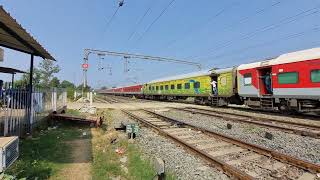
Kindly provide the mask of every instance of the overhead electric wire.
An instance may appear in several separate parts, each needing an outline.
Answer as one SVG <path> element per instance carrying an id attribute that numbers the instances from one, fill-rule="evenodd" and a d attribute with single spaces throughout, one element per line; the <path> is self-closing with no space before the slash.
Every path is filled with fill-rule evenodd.
<path id="1" fill-rule="evenodd" d="M 182 38 L 173 40 L 174 41 L 170 41 L 166 46 L 165 44 L 165 48 L 168 48 L 175 44 L 177 42 L 183 39 L 186 39 L 192 37 L 191 35 L 190 37 L 190 34 L 191 34 L 198 31 L 202 31 L 203 28 L 204 27 L 205 27 L 210 24 L 214 20 L 225 12 L 229 9 L 230 9 L 239 3 L 240 2 L 233 2 L 235 3 L 228 4 L 228 5 L 224 7 L 213 16 L 209 18 L 203 26 L 201 26 L 202 28 L 198 29 L 197 27 L 197 29 L 193 29 L 185 34 L 189 34 L 189 35 L 189 36 L 183 36 Z"/>
<path id="2" fill-rule="evenodd" d="M 234 44 L 232 43 L 237 40 L 237 41 L 242 40 L 249 39 L 253 37 L 259 33 L 268 31 L 274 29 L 283 25 L 298 21 L 299 19 L 315 14 L 319 12 L 319 6 L 317 6 L 317 7 L 306 10 L 303 11 L 295 15 L 287 17 L 283 19 L 276 23 L 271 24 L 255 30 L 251 32 L 241 35 L 240 34 L 241 37 L 235 40 L 235 39 L 230 40 L 220 44 L 218 47 L 210 50 L 211 52 L 207 55 L 206 56 L 210 55 L 215 54 L 217 50 L 228 47 Z M 193 57 L 188 57 L 188 59 L 199 58 L 204 57 L 202 56 L 191 56 Z"/>
<path id="3" fill-rule="evenodd" d="M 121 6 L 119 1 L 119 5 L 118 5 L 116 10 L 114 12 L 111 17 L 107 22 L 102 31 L 102 37 L 104 37 L 104 35 L 107 30 L 111 24 L 118 11 L 123 4 Z M 97 44 L 94 46 L 92 47 L 96 48 Z M 102 38 L 100 36 L 98 40 Z"/>
<path id="4" fill-rule="evenodd" d="M 106 31 L 112 22 L 119 9 L 121 6 L 118 6 L 117 8 L 109 20 L 106 24 L 104 31 Z"/>
<path id="5" fill-rule="evenodd" d="M 149 31 L 154 24 L 162 17 L 160 16 L 163 16 L 169 7 L 173 4 L 175 0 L 171 0 L 170 2 L 161 12 L 152 22 L 147 28 L 141 35 L 137 40 L 138 43 L 142 38 L 143 40 L 144 35 L 149 32 Z"/>
<path id="6" fill-rule="evenodd" d="M 136 33 L 139 26 L 143 21 L 144 19 L 151 9 L 153 5 L 153 3 L 151 3 L 151 4 L 140 19 L 139 20 L 135 27 L 134 27 L 132 32 L 128 38 L 127 40 L 129 41 Z"/>
<path id="7" fill-rule="evenodd" d="M 279 5 L 280 3 L 281 5 L 281 1 L 277 1 L 268 6 L 257 11 L 256 11 L 252 14 L 239 20 L 237 23 L 233 23 L 228 25 L 224 28 L 224 31 L 231 29 L 235 26 L 243 23 L 249 20 L 249 19 L 261 14 L 265 13 L 268 10 L 274 7 Z"/>
<path id="8" fill-rule="evenodd" d="M 214 60 L 224 57 L 231 56 L 235 54 L 238 54 L 238 52 L 243 52 L 247 50 L 264 46 L 271 44 L 273 44 L 276 42 L 291 39 L 295 38 L 300 37 L 313 32 L 317 32 L 320 31 L 320 27 L 318 26 L 315 27 L 308 30 L 297 33 L 287 35 L 273 40 L 261 43 L 260 43 L 242 48 L 231 51 L 226 52 L 222 54 L 215 56 L 209 56 L 204 59 L 216 59 Z M 208 60 L 204 61 L 201 63 L 208 61 Z"/>

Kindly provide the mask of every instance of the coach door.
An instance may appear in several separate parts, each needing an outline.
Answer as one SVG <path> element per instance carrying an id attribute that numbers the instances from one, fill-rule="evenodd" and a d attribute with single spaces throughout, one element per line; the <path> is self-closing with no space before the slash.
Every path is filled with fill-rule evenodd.
<path id="1" fill-rule="evenodd" d="M 211 86 L 211 92 L 213 96 L 218 96 L 218 78 L 216 74 L 215 73 L 212 77 L 211 75 L 211 84 L 210 82 Z"/>
<path id="2" fill-rule="evenodd" d="M 267 68 L 258 69 L 259 79 L 259 87 L 260 95 L 263 96 L 271 96 L 273 94 L 272 81 L 272 71 L 271 67 L 267 67 Z"/>

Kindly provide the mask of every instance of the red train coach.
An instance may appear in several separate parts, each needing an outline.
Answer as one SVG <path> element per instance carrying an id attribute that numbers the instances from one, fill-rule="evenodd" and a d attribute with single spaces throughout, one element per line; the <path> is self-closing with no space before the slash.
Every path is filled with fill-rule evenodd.
<path id="1" fill-rule="evenodd" d="M 131 86 L 128 86 L 116 88 L 112 88 L 112 89 L 105 90 L 102 92 L 100 93 L 105 94 L 117 95 L 124 96 L 130 96 L 141 97 L 143 96 L 142 89 L 143 85 L 135 85 Z"/>
<path id="2" fill-rule="evenodd" d="M 238 88 L 239 94 L 247 105 L 253 107 L 265 109 L 274 109 L 278 108 L 280 111 L 287 112 L 291 111 L 308 112 L 320 112 L 320 47 L 306 50 L 294 52 L 282 55 L 276 58 L 260 62 L 240 65 L 238 68 Z"/>

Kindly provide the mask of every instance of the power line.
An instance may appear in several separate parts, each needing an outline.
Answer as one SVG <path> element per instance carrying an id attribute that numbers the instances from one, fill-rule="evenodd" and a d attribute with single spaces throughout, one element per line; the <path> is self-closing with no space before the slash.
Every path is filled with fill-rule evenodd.
<path id="1" fill-rule="evenodd" d="M 207 59 L 218 59 L 224 57 L 231 56 L 240 52 L 246 51 L 251 49 L 265 46 L 270 44 L 274 44 L 276 42 L 291 39 L 303 36 L 307 34 L 320 31 L 320 27 L 318 26 L 315 27 L 306 31 L 304 31 L 297 33 L 287 35 L 283 37 L 278 38 L 273 40 L 261 43 L 260 43 L 242 48 L 226 53 L 226 52 L 222 54 L 215 56 L 209 56 L 205 58 Z"/>
<path id="2" fill-rule="evenodd" d="M 200 28 L 200 30 L 199 29 L 198 27 L 198 29 L 194 29 L 186 33 L 187 34 L 189 34 L 189 36 L 187 37 L 185 36 L 179 39 L 175 39 L 175 40 L 169 42 L 165 47 L 166 48 L 168 48 L 175 44 L 177 42 L 183 39 L 186 39 L 192 37 L 191 35 L 190 37 L 190 34 L 196 32 L 196 31 L 202 31 L 203 29 L 203 27 L 205 27 L 210 24 L 214 20 L 225 12 L 229 9 L 230 9 L 239 3 L 240 2 L 233 2 L 235 3 L 228 4 L 228 5 L 224 7 L 214 15 L 208 19 L 204 25 Z"/>
<path id="3" fill-rule="evenodd" d="M 141 18 L 140 18 L 138 22 L 134 28 L 132 32 L 128 38 L 127 40 L 129 41 L 136 33 L 139 26 L 143 21 L 144 19 L 151 9 L 153 5 L 153 3 L 151 3 L 149 7 L 145 12 Z"/>
<path id="4" fill-rule="evenodd" d="M 279 5 L 280 4 L 282 3 L 279 1 L 277 1 L 268 6 L 257 11 L 251 15 L 248 16 L 241 19 L 240 19 L 238 23 L 234 23 L 230 24 L 224 28 L 225 32 L 227 30 L 233 29 L 231 28 L 237 25 L 237 24 L 241 24 L 249 20 L 249 19 L 254 17 L 260 14 L 262 14 L 266 12 L 268 10 Z"/>
<path id="5" fill-rule="evenodd" d="M 122 7 L 124 4 L 124 0 L 120 0 L 118 3 L 117 9 L 115 10 L 111 17 L 107 22 L 102 31 L 102 37 L 103 37 L 105 33 L 111 24 L 115 17 L 117 13 L 121 6 Z M 95 44 L 94 48 L 96 46 Z"/>
<path id="6" fill-rule="evenodd" d="M 300 19 L 315 14 L 319 12 L 319 6 L 317 6 L 317 7 L 306 10 L 299 13 L 295 15 L 287 17 L 283 19 L 276 23 L 271 24 L 255 30 L 251 32 L 241 35 L 241 37 L 237 39 L 238 40 L 242 40 L 249 39 L 253 37 L 259 33 L 265 32 L 276 28 L 289 23 L 295 22 Z M 228 47 L 234 44 L 234 43 L 232 42 L 237 41 L 234 39 L 221 43 L 220 44 L 217 48 L 216 48 L 209 50 L 211 51 L 213 51 L 206 56 L 210 55 L 215 54 L 217 50 Z M 200 58 L 204 56 L 193 56 L 188 58 L 188 59 L 193 58 Z"/>
<path id="7" fill-rule="evenodd" d="M 163 57 L 146 55 L 138 54 L 134 54 L 123 52 L 118 52 L 102 50 L 90 49 L 84 49 L 84 53 L 83 64 L 88 64 L 90 54 L 95 54 L 99 56 L 106 56 L 106 55 L 110 56 L 123 57 L 126 62 L 125 67 L 126 71 L 127 69 L 127 63 L 129 58 L 132 59 L 142 60 L 149 61 L 168 62 L 181 64 L 193 66 L 200 70 L 201 70 L 202 67 L 200 63 L 190 61 L 182 59 L 178 59 Z M 83 87 L 86 87 L 87 85 L 87 77 L 88 67 L 83 67 Z"/>
<path id="8" fill-rule="evenodd" d="M 113 20 L 118 11 L 120 7 L 121 6 L 118 6 L 114 13 L 109 20 L 106 25 L 105 30 L 107 29 Z"/>
<path id="9" fill-rule="evenodd" d="M 148 27 L 142 34 L 138 39 L 137 42 L 141 40 L 144 36 L 147 32 L 148 33 L 151 28 L 160 18 L 164 13 L 165 15 L 165 13 L 170 6 L 172 5 L 175 0 L 171 0 L 171 1 L 162 11 L 152 22 Z"/>

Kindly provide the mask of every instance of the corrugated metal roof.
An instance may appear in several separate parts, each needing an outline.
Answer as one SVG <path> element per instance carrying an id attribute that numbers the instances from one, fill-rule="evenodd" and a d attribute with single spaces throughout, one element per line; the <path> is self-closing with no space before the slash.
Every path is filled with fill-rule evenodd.
<path id="1" fill-rule="evenodd" d="M 19 23 L 4 10 L 3 6 L 0 6 L 0 46 L 6 47 L 12 49 L 26 53 L 33 54 L 37 56 L 39 56 L 45 59 L 55 60 L 36 40 L 24 29 L 22 27 Z"/>
<path id="2" fill-rule="evenodd" d="M 209 75 L 211 74 L 211 70 L 201 70 L 203 71 L 194 72 L 180 75 L 172 76 L 164 78 L 153 80 L 148 83 L 151 83 L 163 82 L 166 81 L 175 80 L 188 78 L 202 76 Z"/>
<path id="3" fill-rule="evenodd" d="M 27 73 L 25 72 L 24 71 L 12 68 L 4 67 L 0 67 L 0 73 L 17 74 L 15 73 Z"/>

